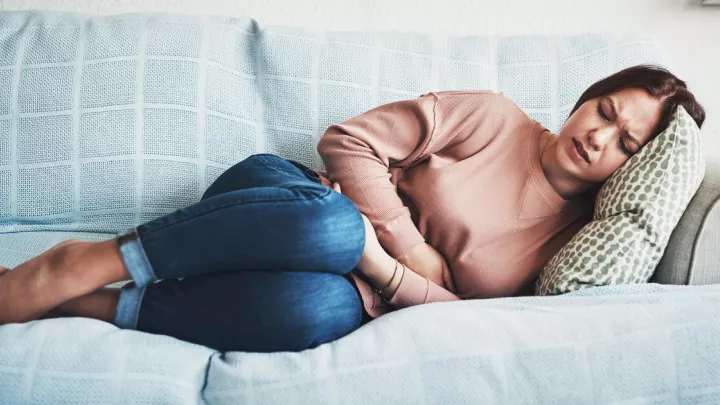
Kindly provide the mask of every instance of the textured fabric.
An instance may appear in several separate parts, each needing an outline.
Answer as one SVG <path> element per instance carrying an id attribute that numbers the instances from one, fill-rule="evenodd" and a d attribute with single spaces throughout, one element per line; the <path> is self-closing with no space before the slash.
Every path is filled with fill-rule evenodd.
<path id="1" fill-rule="evenodd" d="M 114 16 L 95 16 L 49 12 L 4 12 L 0 14 L 0 204 L 0 233 L 20 231 L 85 231 L 117 233 L 200 200 L 203 191 L 224 169 L 255 153 L 269 152 L 321 169 L 323 165 L 314 145 L 328 127 L 385 103 L 439 90 L 486 89 L 503 92 L 552 132 L 558 130 L 585 86 L 619 69 L 642 62 L 666 63 L 662 47 L 644 38 L 598 35 L 506 37 L 480 36 L 459 37 L 402 33 L 337 32 L 277 27 L 258 28 L 254 20 L 161 14 L 130 14 Z"/>
<path id="2" fill-rule="evenodd" d="M 380 317 L 340 340 L 300 353 L 222 353 L 164 336 L 121 330 L 107 323 L 78 317 L 0 326 L 0 403 L 9 405 L 42 404 L 241 404 L 400 403 L 455 404 L 500 403 L 509 404 L 592 404 L 649 403 L 716 404 L 720 398 L 720 348 L 716 345 L 720 327 L 720 286 L 675 287 L 648 284 L 582 290 L 582 296 L 533 297 L 438 303 L 411 308 Z"/>
<path id="3" fill-rule="evenodd" d="M 9 12 L 0 14 L 0 156 L 0 233 L 42 230 L 110 232 L 117 233 L 198 201 L 204 190 L 224 169 L 255 152 L 262 136 L 262 125 L 258 125 L 258 99 L 255 44 L 256 26 L 253 20 L 141 14 L 102 17 L 50 12 Z"/>
<path id="4" fill-rule="evenodd" d="M 426 94 L 420 98 L 387 104 L 330 127 L 319 142 L 318 149 L 326 165 L 330 182 L 339 182 L 343 191 L 372 222 L 381 244 L 394 257 L 401 257 L 416 245 L 426 241 L 441 253 L 448 263 L 449 273 L 440 280 L 429 280 L 408 268 L 388 306 L 382 304 L 382 299 L 361 279 L 356 277 L 368 314 L 376 317 L 391 308 L 397 309 L 437 301 L 513 296 L 536 278 L 541 268 L 590 218 L 593 203 L 588 197 L 566 201 L 549 185 L 540 163 L 540 136 L 546 129 L 518 108 L 508 97 L 489 91 L 451 91 Z"/>
<path id="5" fill-rule="evenodd" d="M 694 249 L 695 261 L 687 284 L 720 284 L 720 249 L 717 248 L 720 246 L 720 200 L 714 203 L 708 212 Z"/>
<path id="6" fill-rule="evenodd" d="M 720 283 L 720 249 L 716 248 L 720 245 L 720 162 L 708 162 L 706 174 L 703 182 L 688 206 L 670 239 L 662 259 L 658 265 L 650 281 L 665 284 L 709 284 Z"/>
<path id="7" fill-rule="evenodd" d="M 662 47 L 646 38 L 599 35 L 504 37 L 482 36 L 454 37 L 417 34 L 320 31 L 308 29 L 262 28 L 249 19 L 137 14 L 105 17 L 44 12 L 0 13 L 0 195 L 0 265 L 14 267 L 65 239 L 105 240 L 122 231 L 199 200 L 205 187 L 227 168 L 253 153 L 270 152 L 322 169 L 315 145 L 326 128 L 386 102 L 417 97 L 430 91 L 468 89 L 501 90 L 531 116 L 556 133 L 585 86 L 621 68 L 645 62 L 666 63 Z M 0 403 L 130 404 L 388 402 L 477 403 L 477 397 L 509 403 L 611 403 L 634 397 L 638 402 L 719 403 L 718 294 L 716 287 L 672 288 L 641 284 L 617 289 L 614 296 L 591 298 L 544 297 L 429 304 L 400 311 L 378 319 L 343 339 L 303 353 L 222 354 L 169 337 L 119 329 L 106 323 L 76 317 L 0 326 Z M 627 296 L 650 289 L 670 292 Z M 677 248 L 689 249 L 691 241 Z"/>
<path id="8" fill-rule="evenodd" d="M 700 139 L 700 131 L 694 120 L 683 107 L 678 106 L 667 128 L 635 154 L 608 179 L 601 188 L 596 199 L 593 221 L 576 234 L 568 244 L 561 249 L 543 269 L 536 283 L 537 295 L 559 294 L 597 285 L 632 283 L 644 283 L 649 280 L 662 256 L 671 234 L 682 214 L 700 185 L 705 173 L 704 153 Z"/>

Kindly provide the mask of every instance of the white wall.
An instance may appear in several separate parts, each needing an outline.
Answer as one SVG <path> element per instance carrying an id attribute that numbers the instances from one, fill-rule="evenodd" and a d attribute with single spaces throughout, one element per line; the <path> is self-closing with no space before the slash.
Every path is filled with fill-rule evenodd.
<path id="1" fill-rule="evenodd" d="M 543 34 L 588 32 L 636 32 L 647 33 L 666 44 L 674 60 L 674 73 L 684 80 L 706 108 L 708 118 L 703 129 L 707 153 L 714 160 L 720 161 L 720 7 L 701 7 L 698 0 L 0 0 L 0 9 L 8 10 L 31 9 L 43 9 L 104 14 L 147 11 L 246 16 L 254 18 L 262 25 L 312 26 L 340 30 L 384 30 L 419 31 L 461 35 L 478 34 Z"/>

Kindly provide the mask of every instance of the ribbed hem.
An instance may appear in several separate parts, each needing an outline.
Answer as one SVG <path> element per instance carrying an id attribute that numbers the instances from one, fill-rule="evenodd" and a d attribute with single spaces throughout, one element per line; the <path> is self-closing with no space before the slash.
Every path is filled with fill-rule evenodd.
<path id="1" fill-rule="evenodd" d="M 136 286 L 143 287 L 148 285 L 158 279 L 152 269 L 152 267 L 142 246 L 140 239 L 139 238 L 122 244 L 120 247 L 120 251 L 122 259 Z M 132 228 L 126 232 L 128 233 L 136 230 Z"/>
<path id="2" fill-rule="evenodd" d="M 136 287 L 133 282 L 122 287 L 119 297 L 114 322 L 119 328 L 126 329 L 136 329 L 138 320 L 140 305 L 147 287 Z"/>

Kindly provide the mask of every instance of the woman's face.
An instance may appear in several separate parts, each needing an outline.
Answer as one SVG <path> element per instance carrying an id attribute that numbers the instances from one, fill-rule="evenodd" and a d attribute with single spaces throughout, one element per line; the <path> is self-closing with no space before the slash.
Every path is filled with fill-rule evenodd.
<path id="1" fill-rule="evenodd" d="M 601 183 L 608 179 L 613 172 L 621 166 L 649 140 L 653 129 L 660 120 L 660 101 L 654 98 L 642 89 L 629 88 L 601 97 L 586 101 L 568 118 L 558 137 L 557 156 L 558 163 L 570 176 L 586 182 Z"/>

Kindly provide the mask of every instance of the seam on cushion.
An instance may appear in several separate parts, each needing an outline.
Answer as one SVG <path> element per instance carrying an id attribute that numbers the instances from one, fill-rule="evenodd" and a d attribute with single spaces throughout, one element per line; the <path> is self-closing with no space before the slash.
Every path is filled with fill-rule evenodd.
<path id="1" fill-rule="evenodd" d="M 208 358 L 205 366 L 202 371 L 203 375 L 203 381 L 202 386 L 199 391 L 201 398 L 205 399 L 206 391 L 208 387 L 210 378 L 210 374 L 213 363 L 213 358 L 219 355 L 222 356 L 222 353 L 214 349 L 210 349 L 214 351 Z"/>
<path id="2" fill-rule="evenodd" d="M 687 276 L 685 281 L 685 285 L 690 285 L 691 282 L 695 273 L 694 268 L 698 251 L 699 243 L 704 233 L 708 221 L 711 213 L 717 208 L 720 208 L 720 197 L 717 197 L 708 210 L 704 214 L 702 219 L 698 227 L 698 231 L 695 238 L 694 238 L 692 251 L 688 268 Z"/>

